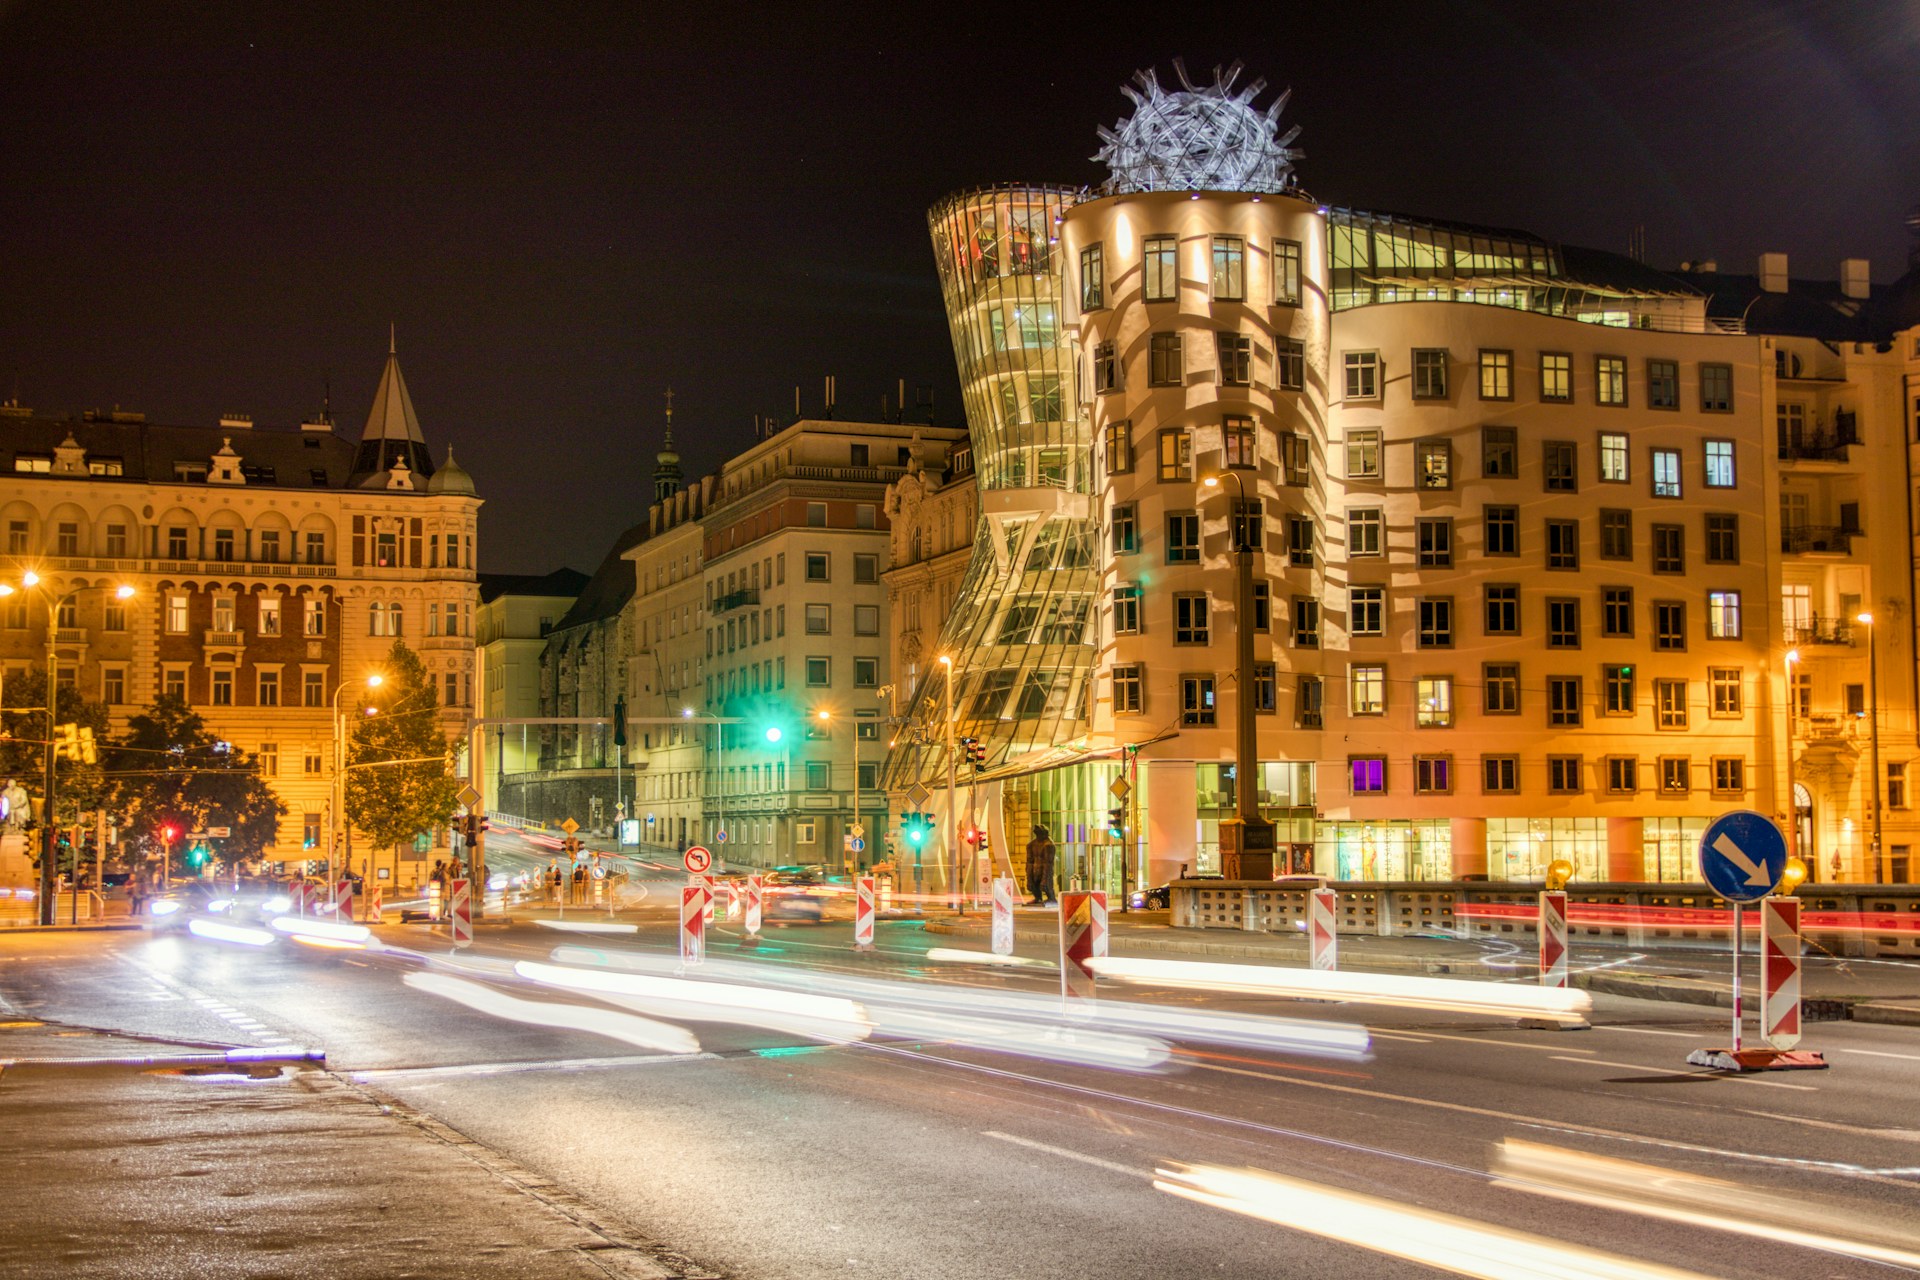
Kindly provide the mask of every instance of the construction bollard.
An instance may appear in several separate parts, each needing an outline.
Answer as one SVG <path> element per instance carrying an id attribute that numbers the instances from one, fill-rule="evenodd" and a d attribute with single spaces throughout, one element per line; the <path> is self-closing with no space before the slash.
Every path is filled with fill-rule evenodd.
<path id="1" fill-rule="evenodd" d="M 1539 981 L 1542 986 L 1564 988 L 1568 985 L 1567 894 L 1560 890 L 1546 890 L 1539 894 L 1538 942 L 1539 946 Z"/>
<path id="2" fill-rule="evenodd" d="M 750 874 L 746 882 L 746 896 L 744 916 L 744 930 L 748 938 L 756 942 L 762 926 L 763 898 L 763 880 L 759 874 Z"/>
<path id="3" fill-rule="evenodd" d="M 704 960 L 705 924 L 707 910 L 710 904 L 710 894 L 698 881 L 699 877 L 695 877 L 694 882 L 682 887 L 679 930 L 679 956 L 682 967 L 701 965 Z"/>
<path id="4" fill-rule="evenodd" d="M 1088 962 L 1108 955 L 1106 895 L 1102 892 L 1069 891 L 1060 896 L 1060 962 L 1063 998 L 1069 1012 L 1095 997 L 1094 975 Z"/>
<path id="5" fill-rule="evenodd" d="M 451 902 L 449 918 L 451 926 L 453 944 L 456 948 L 469 946 L 472 941 L 470 882 L 466 879 L 456 879 L 451 882 Z"/>
<path id="6" fill-rule="evenodd" d="M 1012 955 L 1015 943 L 1014 906 L 1017 890 L 1016 882 L 1012 879 L 1003 877 L 992 880 L 992 906 L 991 945 L 993 953 L 999 955 Z"/>
<path id="7" fill-rule="evenodd" d="M 1773 895 L 1762 899 L 1761 980 L 1762 1031 L 1768 1043 L 1777 1050 L 1793 1049 L 1799 1042 L 1802 1034 L 1801 1003 L 1802 944 L 1799 899 L 1789 895 Z"/>
<path id="8" fill-rule="evenodd" d="M 854 943 L 857 950 L 868 951 L 873 950 L 876 893 L 874 876 L 862 876 L 857 879 L 856 912 L 854 922 Z"/>
<path id="9" fill-rule="evenodd" d="M 1308 900 L 1308 929 L 1311 969 L 1332 971 L 1337 970 L 1338 939 L 1337 926 L 1337 892 L 1331 888 L 1324 887 L 1311 890 Z"/>
<path id="10" fill-rule="evenodd" d="M 343 878 L 337 883 L 334 904 L 334 920 L 341 922 L 350 922 L 354 919 L 355 896 L 352 881 Z"/>
<path id="11" fill-rule="evenodd" d="M 367 922 L 375 924 L 383 923 L 383 890 L 377 885 L 370 888 L 367 897 Z"/>

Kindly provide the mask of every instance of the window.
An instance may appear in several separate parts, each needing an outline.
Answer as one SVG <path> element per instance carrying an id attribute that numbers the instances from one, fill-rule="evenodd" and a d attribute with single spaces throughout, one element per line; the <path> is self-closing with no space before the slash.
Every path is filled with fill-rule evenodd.
<path id="1" fill-rule="evenodd" d="M 1600 480 L 1604 483 L 1627 483 L 1630 477 L 1628 437 L 1622 433 L 1602 432 L 1599 437 L 1600 469 Z"/>
<path id="2" fill-rule="evenodd" d="M 1685 730 L 1688 726 L 1688 702 L 1687 681 L 1680 679 L 1661 679 L 1654 682 L 1656 725 L 1661 730 Z"/>
<path id="3" fill-rule="evenodd" d="M 805 554 L 805 582 L 828 582 L 830 578 L 830 553 L 820 552 L 810 552 Z"/>
<path id="4" fill-rule="evenodd" d="M 1548 791 L 1555 794 L 1578 794 L 1581 790 L 1581 760 L 1579 756 L 1551 755 L 1547 758 L 1548 772 Z"/>
<path id="5" fill-rule="evenodd" d="M 1200 556 L 1200 527 L 1197 512 L 1177 512 L 1166 515 L 1166 563 L 1198 563 Z"/>
<path id="6" fill-rule="evenodd" d="M 1251 418 L 1239 416 L 1227 416 L 1223 425 L 1223 450 L 1225 466 L 1232 469 L 1251 469 L 1257 465 L 1254 424 Z"/>
<path id="7" fill-rule="evenodd" d="M 302 678 L 303 705 L 308 708 L 326 706 L 325 677 L 323 672 L 306 671 Z"/>
<path id="8" fill-rule="evenodd" d="M 855 657 L 853 661 L 854 677 L 854 685 L 859 688 L 873 688 L 878 686 L 879 664 L 878 657 Z"/>
<path id="9" fill-rule="evenodd" d="M 1708 672 L 1710 696 L 1710 714 L 1715 718 L 1739 718 L 1743 712 L 1741 670 L 1736 667 L 1711 667 Z"/>
<path id="10" fill-rule="evenodd" d="M 1517 635 L 1520 631 L 1519 604 L 1518 599 L 1519 589 L 1516 585 L 1504 584 L 1489 584 L 1484 589 L 1485 623 L 1484 631 L 1488 635 Z"/>
<path id="11" fill-rule="evenodd" d="M 1175 643 L 1202 645 L 1210 642 L 1208 596 L 1204 593 L 1181 593 L 1175 595 Z"/>
<path id="12" fill-rule="evenodd" d="M 1738 639 L 1741 635 L 1741 594 L 1736 591 L 1715 590 L 1708 593 L 1708 633 L 1710 638 L 1727 639 Z"/>
<path id="13" fill-rule="evenodd" d="M 1275 711 L 1277 703 L 1277 676 L 1275 664 L 1270 662 L 1255 664 L 1253 683 L 1253 707 L 1256 713 L 1270 714 Z"/>
<path id="14" fill-rule="evenodd" d="M 1350 508 L 1347 513 L 1348 537 L 1348 557 L 1377 556 L 1383 555 L 1383 520 L 1380 508 Z"/>
<path id="15" fill-rule="evenodd" d="M 1482 349 L 1479 354 L 1480 396 L 1482 400 L 1511 400 L 1513 396 L 1513 353 L 1509 351 Z"/>
<path id="16" fill-rule="evenodd" d="M 16 454 L 14 461 L 14 470 L 19 473 L 32 473 L 45 474 L 51 472 L 53 459 L 49 455 L 22 453 Z"/>
<path id="17" fill-rule="evenodd" d="M 1320 729 L 1323 725 L 1323 684 L 1320 676 L 1304 675 L 1297 678 L 1295 722 L 1297 727 L 1305 729 Z"/>
<path id="18" fill-rule="evenodd" d="M 806 509 L 806 524 L 810 527 L 825 527 L 827 523 L 827 504 L 823 502 L 808 502 Z"/>
<path id="19" fill-rule="evenodd" d="M 79 555 L 78 530 L 78 523 L 62 522 L 57 525 L 55 554 L 62 556 L 75 556 Z M 231 531 L 221 531 L 227 534 L 230 553 L 231 547 Z M 231 559 L 228 555 L 222 559 Z"/>
<path id="20" fill-rule="evenodd" d="M 1286 518 L 1286 528 L 1289 563 L 1294 566 L 1311 566 L 1314 562 L 1314 526 L 1310 517 L 1290 513 Z"/>
<path id="21" fill-rule="evenodd" d="M 1301 298 L 1301 247 L 1298 242 L 1290 240 L 1275 240 L 1273 244 L 1273 301 L 1275 305 L 1298 306 Z"/>
<path id="22" fill-rule="evenodd" d="M 1137 714 L 1143 711 L 1143 669 L 1138 663 L 1113 667 L 1111 674 L 1111 682 L 1113 709 L 1114 713 Z"/>
<path id="23" fill-rule="evenodd" d="M 1631 560 L 1633 556 L 1632 516 L 1630 511 L 1622 509 L 1602 509 L 1599 516 L 1600 524 L 1600 558 L 1611 560 Z"/>
<path id="24" fill-rule="evenodd" d="M 1731 513 L 1710 513 L 1705 516 L 1705 527 L 1706 541 L 1704 558 L 1707 563 L 1724 564 L 1738 564 L 1739 558 L 1738 515 Z"/>
<path id="25" fill-rule="evenodd" d="M 1177 332 L 1156 332 L 1149 337 L 1149 384 L 1153 386 L 1179 386 L 1183 379 L 1184 371 L 1182 335 Z M 1116 383 L 1111 387 L 1096 386 L 1096 390 L 1108 390 L 1118 388 Z"/>
<path id="26" fill-rule="evenodd" d="M 1345 398 L 1351 400 L 1371 400 L 1380 398 L 1380 365 L 1377 351 L 1344 352 L 1343 359 Z"/>
<path id="27" fill-rule="evenodd" d="M 1703 412 L 1732 412 L 1732 365 L 1719 363 L 1704 363 L 1700 366 L 1701 408 Z"/>
<path id="28" fill-rule="evenodd" d="M 1491 716 L 1519 716 L 1521 712 L 1521 664 L 1517 662 L 1489 662 L 1480 668 L 1480 710 Z"/>
<path id="29" fill-rule="evenodd" d="M 1317 648 L 1319 632 L 1319 603 L 1317 599 L 1306 597 L 1294 597 L 1292 602 L 1293 642 L 1296 648 Z"/>
<path id="30" fill-rule="evenodd" d="M 1548 677 L 1547 685 L 1548 699 L 1548 722 L 1551 727 L 1578 727 L 1582 722 L 1582 711 L 1581 678 L 1569 676 Z"/>
<path id="31" fill-rule="evenodd" d="M 1412 394 L 1415 400 L 1440 400 L 1448 397 L 1448 382 L 1449 352 L 1445 349 L 1415 349 L 1412 354 L 1413 379 Z"/>
<path id="32" fill-rule="evenodd" d="M 1604 759 L 1606 774 L 1606 791 L 1610 794 L 1630 794 L 1638 792 L 1637 758 L 1629 756 L 1609 756 Z"/>
<path id="33" fill-rule="evenodd" d="M 1112 593 L 1113 629 L 1115 634 L 1137 634 L 1140 630 L 1140 612 L 1141 590 L 1138 586 L 1116 586 Z"/>
<path id="34" fill-rule="evenodd" d="M 1158 478 L 1162 481 L 1189 481 L 1192 477 L 1192 463 L 1191 440 L 1189 432 L 1183 428 L 1165 428 L 1158 431 Z"/>
<path id="35" fill-rule="evenodd" d="M 1220 378 L 1222 385 L 1237 386 L 1249 386 L 1252 379 L 1252 340 L 1250 335 L 1222 332 L 1217 334 L 1217 346 Z"/>
<path id="36" fill-rule="evenodd" d="M 307 564 L 323 564 L 327 562 L 326 541 L 325 534 L 320 532 L 310 532 L 305 535 L 305 559 Z"/>
<path id="37" fill-rule="evenodd" d="M 105 533 L 105 553 L 108 557 L 121 558 L 128 556 L 127 526 L 119 524 L 108 524 Z M 269 534 L 261 534 L 263 549 Z M 271 535 L 277 547 L 277 533 Z"/>
<path id="38" fill-rule="evenodd" d="M 1682 756 L 1664 756 L 1659 759 L 1659 790 L 1664 795 L 1686 795 L 1690 790 L 1690 758 Z"/>
<path id="39" fill-rule="evenodd" d="M 375 536 L 375 565 L 385 567 L 398 565 L 398 534 L 391 532 L 378 532 Z"/>
<path id="40" fill-rule="evenodd" d="M 808 656 L 806 660 L 806 682 L 809 687 L 825 687 L 830 685 L 830 658 L 821 656 Z"/>
<path id="41" fill-rule="evenodd" d="M 1489 555 L 1514 555 L 1518 553 L 1518 507 L 1509 505 L 1489 505 L 1483 508 L 1484 518 L 1484 552 Z"/>
<path id="42" fill-rule="evenodd" d="M 187 696 L 187 678 L 185 669 L 180 667 L 169 667 L 163 670 L 162 681 L 163 693 L 167 696 L 185 700 Z"/>
<path id="43" fill-rule="evenodd" d="M 1376 429 L 1349 430 L 1345 437 L 1346 475 L 1351 479 L 1378 479 L 1381 475 L 1381 457 L 1380 432 Z"/>
<path id="44" fill-rule="evenodd" d="M 1658 651 L 1684 651 L 1686 647 L 1685 632 L 1685 603 L 1675 601 L 1659 601 L 1654 604 L 1655 633 L 1653 647 Z"/>
<path id="45" fill-rule="evenodd" d="M 1652 493 L 1655 498 L 1678 498 L 1682 496 L 1680 469 L 1680 454 L 1678 450 L 1657 448 L 1652 451 L 1652 464 L 1653 476 Z"/>
<path id="46" fill-rule="evenodd" d="M 1386 761 L 1383 756 L 1349 757 L 1350 788 L 1353 795 L 1365 795 L 1384 794 L 1386 790 Z"/>
<path id="47" fill-rule="evenodd" d="M 277 636 L 281 634 L 281 598 L 276 595 L 264 595 L 259 598 L 257 605 L 257 633 L 262 636 Z"/>
<path id="48" fill-rule="evenodd" d="M 1650 358 L 1647 363 L 1648 395 L 1648 407 L 1663 409 L 1677 409 L 1679 405 L 1679 383 L 1677 361 Z"/>
<path id="49" fill-rule="evenodd" d="M 1275 342 L 1275 382 L 1278 389 L 1298 391 L 1304 389 L 1304 345 L 1300 340 L 1277 338 Z"/>
<path id="50" fill-rule="evenodd" d="M 1416 470 L 1415 475 L 1416 487 L 1423 490 L 1445 490 L 1451 488 L 1451 445 L 1445 440 L 1428 439 L 1417 441 L 1415 447 Z"/>
<path id="51" fill-rule="evenodd" d="M 1888 762 L 1885 766 L 1886 806 L 1895 809 L 1904 809 L 1908 807 L 1907 792 L 1907 765 L 1903 762 Z"/>
<path id="52" fill-rule="evenodd" d="M 811 635 L 823 635 L 830 634 L 830 605 L 822 603 L 805 605 L 805 633 Z"/>
<path id="53" fill-rule="evenodd" d="M 1453 722 L 1452 678 L 1444 676 L 1420 677 L 1416 682 L 1416 723 L 1422 727 L 1450 727 Z"/>
<path id="54" fill-rule="evenodd" d="M 1553 402 L 1569 402 L 1573 399 L 1572 386 L 1572 359 L 1569 353 L 1541 353 L 1541 400 Z"/>
<path id="55" fill-rule="evenodd" d="M 1147 302 L 1174 301 L 1177 291 L 1177 242 L 1173 236 L 1152 236 L 1145 240 L 1143 252 L 1143 299 Z"/>
<path id="56" fill-rule="evenodd" d="M 1715 757 L 1712 762 L 1713 776 L 1713 790 L 1716 794 L 1727 795 L 1743 794 L 1746 790 L 1743 759 L 1735 757 Z"/>
<path id="57" fill-rule="evenodd" d="M 1565 649 L 1578 648 L 1580 644 L 1580 601 L 1575 598 L 1552 598 L 1547 601 L 1548 634 L 1547 647 Z"/>
<path id="58" fill-rule="evenodd" d="M 215 706 L 233 706 L 234 674 L 231 669 L 215 669 L 211 674 L 211 704 Z"/>
<path id="59" fill-rule="evenodd" d="M 1258 551 L 1264 548 L 1264 525 L 1263 504 L 1260 499 L 1236 500 L 1233 505 L 1231 534 L 1233 546 L 1236 551 L 1242 548 Z"/>
<path id="60" fill-rule="evenodd" d="M 166 631 L 170 634 L 185 634 L 188 628 L 188 597 L 183 594 L 169 594 L 166 598 Z"/>
<path id="61" fill-rule="evenodd" d="M 1353 665 L 1349 671 L 1349 711 L 1351 715 L 1383 715 L 1385 708 L 1385 668 L 1377 665 Z"/>
<path id="62" fill-rule="evenodd" d="M 167 558 L 177 560 L 185 559 L 188 555 L 188 535 L 185 527 L 168 527 L 167 534 Z"/>
<path id="63" fill-rule="evenodd" d="M 1419 564 L 1424 567 L 1452 567 L 1453 560 L 1452 519 L 1444 517 L 1416 519 L 1416 533 Z"/>
<path id="64" fill-rule="evenodd" d="M 1603 714 L 1611 716 L 1629 716 L 1635 713 L 1636 705 L 1636 688 L 1634 668 L 1626 664 L 1605 664 L 1602 669 L 1603 675 Z"/>
<path id="65" fill-rule="evenodd" d="M 127 630 L 128 611 L 125 604 L 116 600 L 110 599 L 104 604 L 103 615 L 103 630 L 110 632 L 122 632 Z"/>
<path id="66" fill-rule="evenodd" d="M 1110 528 L 1110 545 L 1112 553 L 1116 555 L 1138 552 L 1138 538 L 1135 503 L 1116 504 L 1112 509 L 1112 522 Z"/>
<path id="67" fill-rule="evenodd" d="M 1627 404 L 1626 369 L 1626 359 L 1615 356 L 1597 356 L 1595 361 L 1596 375 L 1596 402 L 1602 406 L 1623 407 Z"/>
<path id="68" fill-rule="evenodd" d="M 1512 794 L 1518 792 L 1518 757 L 1509 755 L 1490 755 L 1482 757 L 1483 778 L 1482 789 L 1485 794 Z"/>
<path id="69" fill-rule="evenodd" d="M 874 584 L 879 581 L 878 568 L 878 555 L 873 553 L 858 553 L 853 556 L 854 580 L 855 584 Z"/>
<path id="70" fill-rule="evenodd" d="M 1449 597 L 1421 598 L 1418 603 L 1418 643 L 1421 648 L 1451 648 L 1454 639 L 1453 622 L 1453 599 Z"/>
<path id="71" fill-rule="evenodd" d="M 120 705 L 126 703 L 126 669 L 122 667 L 102 667 L 102 701 L 111 706 Z"/>
<path id="72" fill-rule="evenodd" d="M 1098 310 L 1104 307 L 1104 280 L 1103 245 L 1096 244 L 1081 250 L 1080 261 L 1081 306 L 1086 311 Z"/>
<path id="73" fill-rule="evenodd" d="M 807 761 L 806 766 L 806 789 L 810 791 L 825 791 L 831 789 L 830 762 L 818 761 Z"/>
<path id="74" fill-rule="evenodd" d="M 1216 235 L 1212 239 L 1211 266 L 1211 294 L 1215 301 L 1243 301 L 1246 295 L 1245 276 L 1245 243 L 1240 237 Z"/>
<path id="75" fill-rule="evenodd" d="M 401 636 L 402 607 L 399 602 L 387 603 L 375 602 L 370 606 L 369 621 L 369 634 L 373 636 Z"/>
<path id="76" fill-rule="evenodd" d="M 1602 635 L 1612 638 L 1631 638 L 1634 632 L 1633 611 L 1633 589 L 1626 587 L 1609 586 L 1602 588 L 1603 618 L 1602 623 Z"/>
<path id="77" fill-rule="evenodd" d="M 1384 588 L 1376 586 L 1351 586 L 1348 592 L 1351 634 L 1355 636 L 1378 636 L 1383 634 L 1384 624 Z"/>
<path id="78" fill-rule="evenodd" d="M 1482 430 L 1483 460 L 1483 478 L 1515 478 L 1518 473 L 1518 458 L 1517 431 L 1514 427 L 1490 426 Z"/>
<path id="79" fill-rule="evenodd" d="M 258 673 L 257 705 L 264 707 L 276 707 L 280 705 L 280 672 L 276 669 L 262 669 Z"/>
<path id="80" fill-rule="evenodd" d="M 878 605 L 855 605 L 854 610 L 854 635 L 859 636 L 876 636 L 880 634 L 879 609 Z"/>
<path id="81" fill-rule="evenodd" d="M 1736 486 L 1734 450 L 1733 442 L 1728 440 L 1707 440 L 1704 445 L 1705 468 L 1704 485 L 1710 488 L 1732 488 Z"/>
<path id="82" fill-rule="evenodd" d="M 1577 458 L 1576 447 L 1572 442 L 1558 441 L 1549 441 L 1544 443 L 1544 488 L 1550 492 L 1572 492 L 1577 490 Z"/>
<path id="83" fill-rule="evenodd" d="M 1120 366 L 1114 342 L 1109 341 L 1096 344 L 1092 354 L 1092 385 L 1095 392 L 1100 393 L 1114 392 L 1122 389 Z M 1157 356 L 1159 341 L 1164 335 L 1154 335 L 1154 342 Z"/>
<path id="84" fill-rule="evenodd" d="M 1181 712 L 1182 724 L 1189 726 L 1210 726 L 1216 723 L 1215 684 L 1213 676 L 1188 675 L 1181 678 L 1182 701 Z"/>
<path id="85" fill-rule="evenodd" d="M 1453 757 L 1445 755 L 1414 756 L 1414 789 L 1417 794 L 1449 794 L 1452 790 L 1451 766 Z"/>
<path id="86" fill-rule="evenodd" d="M 1579 522 L 1572 520 L 1548 520 L 1546 524 L 1547 546 L 1546 568 L 1560 570 L 1577 570 L 1579 566 Z"/>
<path id="87" fill-rule="evenodd" d="M 1678 525 L 1654 524 L 1652 528 L 1652 568 L 1654 573 L 1679 574 L 1685 573 L 1684 528 Z"/>

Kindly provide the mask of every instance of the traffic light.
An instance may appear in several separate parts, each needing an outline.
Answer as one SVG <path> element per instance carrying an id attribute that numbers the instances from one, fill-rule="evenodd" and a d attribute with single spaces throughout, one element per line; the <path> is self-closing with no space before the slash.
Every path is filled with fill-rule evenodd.
<path id="1" fill-rule="evenodd" d="M 964 832 L 964 839 L 969 846 L 977 847 L 982 843 L 984 835 L 980 828 L 970 823 Z"/>
<path id="2" fill-rule="evenodd" d="M 1125 829 L 1126 812 L 1124 806 L 1117 806 L 1109 809 L 1108 824 L 1108 834 L 1115 839 L 1124 839 Z"/>
<path id="3" fill-rule="evenodd" d="M 56 726 L 55 733 L 55 746 L 56 754 L 64 753 L 70 761 L 79 762 L 81 758 L 78 728 L 75 724 L 69 723 Z"/>
<path id="4" fill-rule="evenodd" d="M 81 762 L 91 765 L 97 763 L 97 752 L 93 729 L 88 726 L 81 726 L 78 730 L 78 749 Z"/>
<path id="5" fill-rule="evenodd" d="M 483 814 L 471 814 L 468 819 L 470 835 L 470 840 L 475 841 L 482 839 L 490 827 L 489 819 Z"/>
<path id="6" fill-rule="evenodd" d="M 979 739 L 972 737 L 966 737 L 959 740 L 963 760 L 977 770 L 986 762 L 986 745 Z"/>
<path id="7" fill-rule="evenodd" d="M 579 852 L 582 847 L 581 841 L 576 837 L 568 836 L 563 843 L 563 852 L 571 858 Z"/>
<path id="8" fill-rule="evenodd" d="M 916 812 L 908 812 L 902 816 L 902 829 L 908 843 L 917 850 L 923 847 L 931 830 L 931 823 L 928 815 Z"/>

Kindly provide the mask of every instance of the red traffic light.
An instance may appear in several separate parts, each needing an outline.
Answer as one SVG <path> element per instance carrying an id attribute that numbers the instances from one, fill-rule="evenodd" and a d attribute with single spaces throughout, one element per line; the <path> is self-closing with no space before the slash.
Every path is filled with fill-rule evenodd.
<path id="1" fill-rule="evenodd" d="M 163 842 L 168 843 L 172 843 L 177 837 L 177 832 L 175 828 L 168 826 L 162 829 Z"/>
<path id="2" fill-rule="evenodd" d="M 982 842 L 983 834 L 977 826 L 969 825 L 964 834 L 964 838 L 968 844 L 976 846 Z"/>

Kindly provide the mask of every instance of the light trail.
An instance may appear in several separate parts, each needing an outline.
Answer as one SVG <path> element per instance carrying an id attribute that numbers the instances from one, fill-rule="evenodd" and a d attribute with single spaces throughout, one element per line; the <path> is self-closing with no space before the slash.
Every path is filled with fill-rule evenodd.
<path id="1" fill-rule="evenodd" d="M 747 1025 L 839 1044 L 865 1038 L 874 1029 L 865 1011 L 855 1002 L 839 998 L 765 989 L 761 987 L 520 961 L 512 967 L 518 976 L 539 984 L 616 999 L 626 1005 L 664 1016 Z"/>
<path id="2" fill-rule="evenodd" d="M 306 919 L 296 917 L 280 916 L 271 921 L 271 927 L 277 932 L 300 939 L 320 940 L 364 946 L 372 937 L 371 930 L 364 926 Z"/>
<path id="3" fill-rule="evenodd" d="M 188 921 L 188 930 L 195 935 L 206 939 L 256 947 L 269 945 L 275 941 L 274 934 L 267 931 L 196 917 Z"/>
<path id="4" fill-rule="evenodd" d="M 684 1028 L 604 1007 L 524 999 L 502 993 L 482 984 L 442 974 L 414 972 L 403 976 L 405 985 L 504 1020 L 552 1028 L 587 1032 L 660 1052 L 692 1055 L 701 1052 L 698 1040 Z"/>

